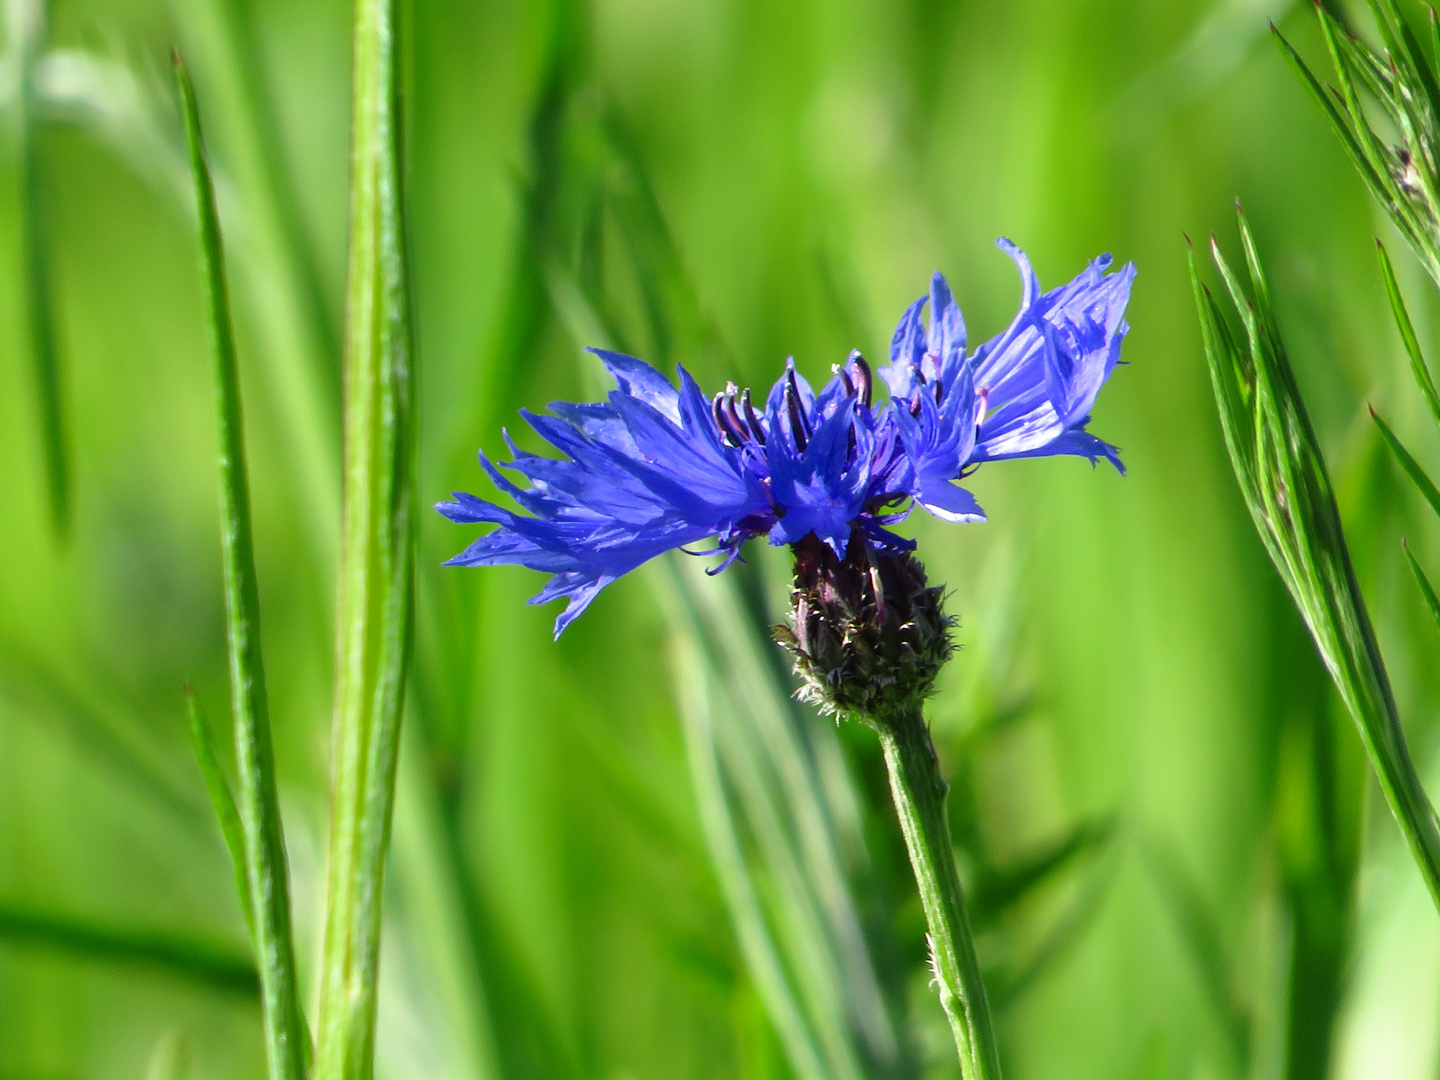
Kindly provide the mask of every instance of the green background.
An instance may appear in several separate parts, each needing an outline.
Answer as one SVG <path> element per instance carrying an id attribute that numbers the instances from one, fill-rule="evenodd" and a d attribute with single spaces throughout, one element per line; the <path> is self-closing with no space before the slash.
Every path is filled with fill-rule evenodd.
<path id="1" fill-rule="evenodd" d="M 706 384 L 769 385 L 787 355 L 816 382 L 854 346 L 880 359 L 896 318 L 939 268 L 949 277 L 978 344 L 1009 323 L 1020 289 L 997 235 L 1027 249 L 1045 286 L 1064 283 L 1102 250 L 1138 264 L 1124 360 L 1097 404 L 1093 430 L 1123 448 L 1128 477 L 1072 459 L 989 465 L 972 482 L 991 522 L 962 527 L 911 519 L 932 578 L 948 585 L 961 648 L 931 713 L 973 847 L 1008 865 L 1088 822 L 1104 835 L 981 934 L 988 960 L 1044 954 L 1043 970 L 999 1012 L 1007 1075 L 1021 1079 L 1271 1076 L 1325 1038 L 1290 987 L 1340 974 L 1335 1076 L 1432 1077 L 1440 1065 L 1440 934 L 1431 908 L 1234 487 L 1213 408 L 1185 266 L 1186 236 L 1233 238 L 1232 199 L 1243 199 L 1271 270 L 1292 355 L 1334 473 L 1351 542 L 1422 771 L 1432 772 L 1440 649 L 1400 558 L 1400 536 L 1440 566 L 1440 543 L 1362 416 L 1370 400 L 1431 466 L 1440 459 L 1391 327 L 1370 238 L 1391 234 L 1265 31 L 1269 15 L 1319 64 L 1322 49 L 1307 7 L 1245 0 L 1017 0 L 1008 3 L 708 0 L 416 0 L 407 11 L 411 234 L 420 360 L 420 499 L 488 488 L 473 451 L 496 453 L 516 407 L 594 394 L 557 267 L 608 299 L 606 334 L 662 366 L 684 363 Z M 179 129 L 167 88 L 169 46 L 183 47 L 196 75 L 233 256 L 267 661 L 306 985 L 317 927 L 326 788 L 339 388 L 332 349 L 343 287 L 349 10 L 331 0 L 56 0 L 50 41 L 128 70 L 135 99 L 101 86 L 114 117 L 46 125 L 42 192 L 74 473 L 73 535 L 57 542 L 47 512 L 23 304 L 14 153 L 0 169 L 0 1080 L 144 1076 L 164 1033 L 185 1031 L 198 1077 L 260 1076 L 258 1011 L 242 992 L 20 931 L 11 909 L 134 934 L 181 934 L 243 955 L 244 925 L 188 743 L 181 688 L 193 681 L 214 724 L 226 713 L 213 410 L 193 230 L 175 173 Z M 556 645 L 531 571 L 437 569 L 475 535 L 423 512 L 417 647 L 389 895 L 379 1061 L 384 1076 L 469 1077 L 489 1059 L 503 1078 L 789 1077 L 789 1065 L 737 945 L 697 815 L 673 687 L 662 577 L 638 575 L 612 586 Z M 883 913 L 926 1075 L 957 1076 L 938 1004 L 925 984 L 923 931 L 868 731 L 840 734 L 860 790 Z M 682 274 L 636 275 L 655 245 L 624 223 L 649 192 L 664 218 Z M 1389 243 L 1417 321 L 1430 325 L 1429 287 L 1398 239 Z M 247 72 L 278 120 L 270 144 L 245 126 Z M 758 557 L 772 603 L 784 604 L 784 559 Z M 270 175 L 294 185 L 294 213 L 276 212 Z"/>

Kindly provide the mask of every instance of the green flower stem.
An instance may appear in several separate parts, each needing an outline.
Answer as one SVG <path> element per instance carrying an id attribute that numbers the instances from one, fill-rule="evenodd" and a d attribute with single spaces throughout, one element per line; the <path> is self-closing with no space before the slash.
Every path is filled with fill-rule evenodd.
<path id="1" fill-rule="evenodd" d="M 876 726 L 884 752 L 894 800 L 929 927 L 933 969 L 941 1000 L 954 1034 L 965 1080 L 999 1080 L 1001 1073 L 988 1000 L 966 914 L 944 805 L 948 787 L 940 772 L 937 755 L 920 705 L 876 720 Z"/>
<path id="2" fill-rule="evenodd" d="M 345 335 L 343 501 L 337 609 L 337 662 L 332 729 L 333 767 L 324 931 L 321 966 L 316 1080 L 369 1080 L 373 1073 L 383 883 L 393 814 L 401 721 L 413 631 L 414 549 L 413 541 L 414 395 L 407 248 L 404 233 L 397 12 L 393 0 L 354 0 L 350 253 Z"/>

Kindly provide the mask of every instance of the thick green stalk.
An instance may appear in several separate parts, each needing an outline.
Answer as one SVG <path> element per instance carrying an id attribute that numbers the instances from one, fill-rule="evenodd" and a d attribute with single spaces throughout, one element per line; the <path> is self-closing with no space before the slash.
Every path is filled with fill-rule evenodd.
<path id="1" fill-rule="evenodd" d="M 1001 1073 L 989 1006 L 966 913 L 951 841 L 945 803 L 948 787 L 940 771 L 938 758 L 919 704 L 909 710 L 882 718 L 876 723 L 889 773 L 891 789 L 928 924 L 934 975 L 942 1004 L 954 1034 L 965 1080 L 999 1080 Z"/>
<path id="2" fill-rule="evenodd" d="M 337 654 L 332 735 L 333 769 L 316 1075 L 324 1080 L 366 1080 L 372 1076 L 383 878 L 393 810 L 400 725 L 413 627 L 413 414 L 412 344 L 404 232 L 396 11 L 392 0 L 355 0 L 354 23 L 350 258 L 345 335 L 343 508 L 337 607 Z"/>
<path id="3" fill-rule="evenodd" d="M 231 697 L 239 784 L 238 812 L 244 830 L 244 856 L 253 935 L 260 974 L 269 1074 L 272 1080 L 303 1080 L 309 1043 L 299 1002 L 291 928 L 285 849 L 276 781 L 260 635 L 258 590 L 253 556 L 248 483 L 238 371 L 218 215 L 205 155 L 194 93 L 188 74 L 177 56 L 174 70 L 184 115 L 200 228 L 202 276 L 217 391 L 223 568 Z"/>

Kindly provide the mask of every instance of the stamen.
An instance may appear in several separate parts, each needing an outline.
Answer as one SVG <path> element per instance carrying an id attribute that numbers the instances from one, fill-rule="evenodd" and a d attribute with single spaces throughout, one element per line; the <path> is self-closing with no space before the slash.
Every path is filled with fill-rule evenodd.
<path id="1" fill-rule="evenodd" d="M 712 415 L 717 426 L 728 445 L 738 448 L 744 445 L 744 436 L 732 426 L 730 417 L 723 403 L 728 400 L 725 391 L 716 394 L 712 400 Z"/>
<path id="2" fill-rule="evenodd" d="M 856 391 L 855 386 L 846 370 L 837 365 L 832 365 L 831 369 L 833 374 L 839 377 L 845 390 L 847 396 L 854 396 Z"/>
<path id="3" fill-rule="evenodd" d="M 740 403 L 749 427 L 758 445 L 764 446 L 766 442 L 765 432 L 752 404 L 750 391 L 747 387 L 741 395 Z"/>
<path id="4" fill-rule="evenodd" d="M 857 350 L 853 353 L 848 366 L 852 373 L 853 383 L 857 390 L 861 404 L 867 407 L 871 407 L 873 392 L 873 377 L 870 367 L 861 353 Z"/>
<path id="5" fill-rule="evenodd" d="M 742 420 L 736 406 L 736 398 L 739 392 L 734 383 L 729 382 L 723 400 L 723 409 L 728 425 L 728 429 L 732 431 L 742 444 L 749 441 L 749 436 L 745 424 Z"/>
<path id="6" fill-rule="evenodd" d="M 798 451 L 803 452 L 807 445 L 811 433 L 806 424 L 801 405 L 797 382 L 793 369 L 788 372 L 784 393 L 792 431 L 792 436 Z"/>

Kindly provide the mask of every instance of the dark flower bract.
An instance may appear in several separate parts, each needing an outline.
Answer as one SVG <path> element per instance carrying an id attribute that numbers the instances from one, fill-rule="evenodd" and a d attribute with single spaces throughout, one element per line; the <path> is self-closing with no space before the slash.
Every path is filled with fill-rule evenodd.
<path id="1" fill-rule="evenodd" d="M 854 535 L 880 556 L 909 552 L 915 544 L 890 530 L 917 504 L 948 522 L 985 520 L 973 495 L 956 483 L 986 460 L 1064 454 L 1108 460 L 1121 469 L 1118 450 L 1085 431 L 1094 399 L 1118 362 L 1134 266 L 1108 274 L 1109 256 L 1101 257 L 1064 287 L 1043 294 L 1023 252 L 1001 240 L 1022 271 L 1022 308 L 1008 329 L 967 356 L 965 323 L 942 275 L 935 274 L 930 292 L 904 312 L 892 341 L 890 363 L 878 372 L 891 393 L 887 401 L 875 401 L 872 371 L 857 351 L 817 395 L 789 362 L 761 407 L 732 384 L 709 400 L 682 367 L 678 387 L 640 359 L 594 349 L 618 384 L 603 404 L 552 403 L 549 416 L 521 413 L 538 434 L 567 456 L 560 460 L 527 453 L 510 444 L 513 458 L 505 467 L 529 480 L 528 488 L 515 484 L 482 454 L 481 463 L 497 487 L 525 512 L 518 513 L 464 492 L 436 508 L 453 522 L 498 525 L 447 563 L 453 566 L 519 564 L 554 575 L 532 602 L 568 599 L 555 627 L 557 636 L 605 586 L 659 554 L 710 540 L 727 567 L 746 540 L 764 535 L 774 545 L 796 545 L 812 535 L 843 559 Z"/>

